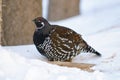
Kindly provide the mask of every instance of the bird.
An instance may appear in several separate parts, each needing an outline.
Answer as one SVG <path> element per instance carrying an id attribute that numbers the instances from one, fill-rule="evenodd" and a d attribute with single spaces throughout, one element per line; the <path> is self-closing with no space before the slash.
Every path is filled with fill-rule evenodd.
<path id="1" fill-rule="evenodd" d="M 88 44 L 82 37 L 82 36 L 73 30 L 69 28 L 63 26 L 57 25 L 53 25 L 48 22 L 47 19 L 46 19 L 42 17 L 36 17 L 33 21 L 35 24 L 35 30 L 33 36 L 33 42 L 35 45 L 40 54 L 44 56 L 49 60 L 47 61 L 69 61 L 67 62 L 73 61 L 71 60 L 82 52 L 87 53 L 93 53 L 98 56 L 101 56 L 101 54 L 95 50 L 95 49 L 88 45 Z"/>

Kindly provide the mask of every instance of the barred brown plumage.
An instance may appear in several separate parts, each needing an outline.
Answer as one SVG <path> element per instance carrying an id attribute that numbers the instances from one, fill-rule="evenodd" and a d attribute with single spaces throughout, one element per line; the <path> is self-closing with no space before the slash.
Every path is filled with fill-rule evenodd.
<path id="1" fill-rule="evenodd" d="M 38 17 L 34 19 L 34 21 L 36 25 L 36 29 L 33 36 L 33 40 L 36 47 L 41 54 L 48 58 L 48 60 L 53 61 L 71 61 L 72 59 L 73 58 L 82 52 L 88 52 L 96 54 L 96 55 L 101 56 L 101 54 L 100 53 L 96 51 L 91 47 L 82 39 L 81 35 L 77 33 L 71 29 L 61 26 L 57 25 L 53 25 L 49 24 L 49 22 L 45 19 L 42 17 Z"/>

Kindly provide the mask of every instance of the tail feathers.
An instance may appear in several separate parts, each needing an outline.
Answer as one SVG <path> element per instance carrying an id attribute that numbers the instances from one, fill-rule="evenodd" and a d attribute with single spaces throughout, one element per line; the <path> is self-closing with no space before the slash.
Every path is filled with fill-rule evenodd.
<path id="1" fill-rule="evenodd" d="M 97 56 L 101 56 L 102 55 L 90 46 L 86 46 L 88 47 L 85 47 L 83 51 L 86 52 L 88 52 L 96 54 Z"/>
<path id="2" fill-rule="evenodd" d="M 97 52 L 93 52 L 97 55 L 100 56 L 102 55 L 100 53 L 96 51 Z"/>

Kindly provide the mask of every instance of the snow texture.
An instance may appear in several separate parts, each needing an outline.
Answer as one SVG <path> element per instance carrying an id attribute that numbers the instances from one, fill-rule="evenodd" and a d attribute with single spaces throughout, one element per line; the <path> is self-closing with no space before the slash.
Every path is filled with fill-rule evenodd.
<path id="1" fill-rule="evenodd" d="M 97 65 L 91 68 L 95 70 L 94 72 L 89 72 L 85 71 L 75 68 L 61 67 L 59 66 L 46 63 L 47 59 L 41 55 L 39 53 L 36 49 L 34 45 L 28 45 L 12 46 L 8 46 L 4 47 L 0 46 L 0 80 L 114 80 L 120 80 L 120 53 L 120 0 L 80 0 L 82 1 L 81 6 L 82 4 L 81 10 L 82 8 L 82 15 L 81 15 L 64 20 L 57 22 L 50 22 L 53 24 L 57 24 L 61 25 L 66 26 L 74 30 L 83 36 L 83 37 L 88 43 L 90 45 L 102 54 L 102 58 L 97 57 L 92 54 L 88 53 L 82 53 L 73 59 L 73 62 L 82 63 L 90 63 L 95 64 Z M 43 7 L 44 9 L 43 10 L 47 8 L 48 7 Z M 45 6 L 45 1 L 44 4 Z"/>

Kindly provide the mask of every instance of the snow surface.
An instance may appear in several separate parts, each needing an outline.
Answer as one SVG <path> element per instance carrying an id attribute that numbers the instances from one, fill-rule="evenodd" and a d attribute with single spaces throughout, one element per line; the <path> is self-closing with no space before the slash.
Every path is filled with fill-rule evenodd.
<path id="1" fill-rule="evenodd" d="M 61 67 L 59 66 L 46 63 L 47 59 L 41 55 L 40 55 L 33 44 L 31 45 L 10 46 L 8 46 L 4 47 L 0 46 L 0 80 L 114 80 L 120 80 L 120 53 L 120 4 L 119 6 L 120 2 L 119 0 L 82 0 L 82 15 L 81 15 L 64 20 L 57 22 L 50 22 L 53 24 L 57 24 L 69 27 L 70 28 L 83 35 L 83 37 L 88 43 L 89 44 L 102 54 L 102 57 L 97 57 L 94 55 L 90 53 L 82 53 L 73 59 L 73 62 L 82 63 L 88 63 L 97 64 L 92 69 L 96 70 L 93 72 L 89 72 L 74 68 Z"/>

